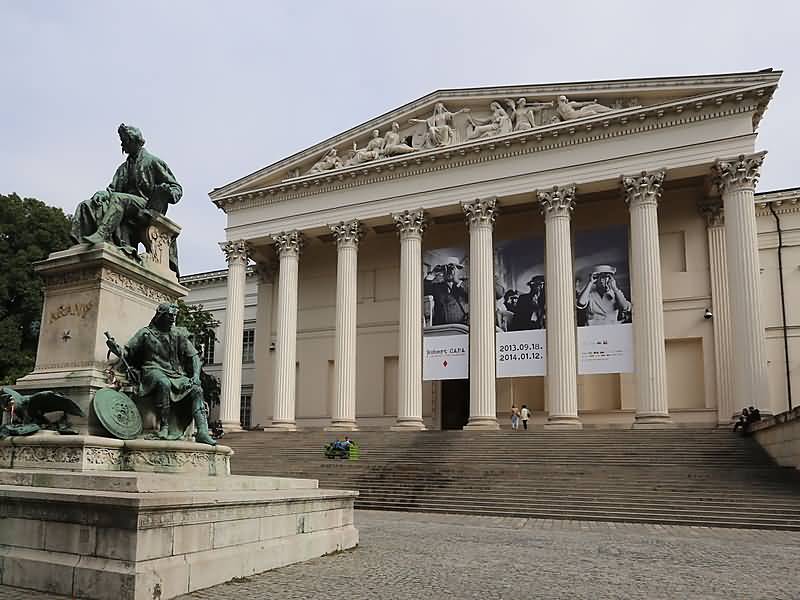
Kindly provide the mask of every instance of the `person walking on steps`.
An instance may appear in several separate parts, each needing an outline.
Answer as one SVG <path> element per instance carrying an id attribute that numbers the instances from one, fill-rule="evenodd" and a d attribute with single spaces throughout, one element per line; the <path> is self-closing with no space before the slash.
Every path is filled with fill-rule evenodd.
<path id="1" fill-rule="evenodd" d="M 528 421 L 530 417 L 530 412 L 526 405 L 522 405 L 520 412 L 520 417 L 523 425 L 523 429 L 526 430 L 528 429 Z"/>
<path id="2" fill-rule="evenodd" d="M 511 410 L 511 422 L 512 430 L 518 430 L 519 428 L 520 412 L 516 405 L 512 405 Z"/>

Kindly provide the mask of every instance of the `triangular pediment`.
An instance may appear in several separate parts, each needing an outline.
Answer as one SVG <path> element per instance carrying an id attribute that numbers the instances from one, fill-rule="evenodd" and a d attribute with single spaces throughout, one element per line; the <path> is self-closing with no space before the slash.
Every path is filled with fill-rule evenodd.
<path id="1" fill-rule="evenodd" d="M 589 127 L 596 121 L 607 126 L 609 121 L 642 118 L 648 114 L 661 116 L 668 111 L 680 113 L 685 107 L 711 106 L 739 100 L 748 94 L 757 98 L 762 113 L 782 73 L 768 69 L 756 72 L 715 75 L 459 89 L 436 91 L 337 135 L 211 192 L 210 197 L 220 205 L 227 199 L 279 187 L 307 186 L 311 181 L 378 169 L 385 164 L 388 169 L 395 163 L 443 154 L 485 143 L 507 143 L 518 138 L 541 137 L 542 132 L 560 128 Z"/>

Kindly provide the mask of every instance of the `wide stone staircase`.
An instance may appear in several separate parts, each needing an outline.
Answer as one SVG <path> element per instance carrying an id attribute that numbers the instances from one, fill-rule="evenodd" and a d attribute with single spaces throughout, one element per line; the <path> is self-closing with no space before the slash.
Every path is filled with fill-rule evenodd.
<path id="1" fill-rule="evenodd" d="M 337 436 L 320 431 L 287 433 L 245 432 L 227 434 L 221 442 L 235 449 L 232 465 L 233 474 L 294 476 L 318 479 L 320 487 L 359 490 L 356 508 L 367 509 L 438 512 L 533 518 L 616 521 L 707 526 L 800 530 L 800 474 L 795 470 L 777 466 L 753 439 L 735 436 L 728 430 L 704 429 L 675 429 L 671 430 L 613 430 L 497 432 L 437 431 L 408 433 L 367 431 L 351 434 L 360 446 L 359 460 L 331 460 L 323 457 L 324 444 Z"/>

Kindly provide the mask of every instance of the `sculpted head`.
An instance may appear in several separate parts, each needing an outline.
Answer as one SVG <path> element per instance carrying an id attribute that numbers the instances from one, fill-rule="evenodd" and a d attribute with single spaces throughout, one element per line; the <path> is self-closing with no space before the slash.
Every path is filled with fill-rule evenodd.
<path id="1" fill-rule="evenodd" d="M 558 98 L 558 103 L 561 104 L 566 104 L 567 102 L 567 97 L 564 95 L 560 95 Z"/>
<path id="2" fill-rule="evenodd" d="M 178 307 L 176 304 L 168 303 L 160 303 L 157 308 L 154 316 L 150 324 L 162 331 L 169 331 L 175 323 L 178 311 Z"/>
<path id="3" fill-rule="evenodd" d="M 373 130 L 372 135 L 373 138 L 377 138 L 380 136 L 380 132 L 378 129 L 374 129 L 376 130 Z"/>
<path id="4" fill-rule="evenodd" d="M 518 108 L 522 108 L 525 107 L 526 103 L 526 98 L 522 97 L 517 100 L 516 104 Z"/>
<path id="5" fill-rule="evenodd" d="M 127 154 L 135 154 L 145 144 L 145 140 L 141 131 L 141 130 L 133 126 L 126 125 L 123 123 L 118 128 L 118 133 L 120 138 L 122 150 Z"/>
<path id="6" fill-rule="evenodd" d="M 394 122 L 391 127 L 393 132 L 398 133 L 400 129 L 400 127 L 399 123 L 395 122 Z"/>

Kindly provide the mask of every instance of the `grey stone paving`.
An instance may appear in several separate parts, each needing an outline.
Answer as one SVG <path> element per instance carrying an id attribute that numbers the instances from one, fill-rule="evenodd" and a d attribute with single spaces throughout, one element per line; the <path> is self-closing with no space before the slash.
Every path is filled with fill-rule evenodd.
<path id="1" fill-rule="evenodd" d="M 634 524 L 605 523 L 358 511 L 356 519 L 362 542 L 357 549 L 189 594 L 180 600 L 346 599 L 350 600 L 435 599 L 457 600 L 461 599 L 502 600 L 541 598 L 554 599 L 752 599 L 786 600 L 800 598 L 800 533 Z M 0 586 L 0 600 L 43 600 L 52 596 Z"/>

